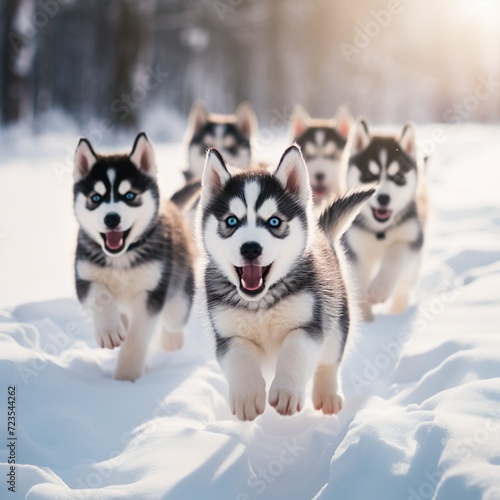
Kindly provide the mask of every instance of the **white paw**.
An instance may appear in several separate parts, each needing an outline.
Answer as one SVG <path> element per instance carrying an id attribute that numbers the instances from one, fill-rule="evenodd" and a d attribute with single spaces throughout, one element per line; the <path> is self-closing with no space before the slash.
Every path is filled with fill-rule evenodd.
<path id="1" fill-rule="evenodd" d="M 330 415 L 339 413 L 342 409 L 343 405 L 343 397 L 337 393 L 331 390 L 325 389 L 319 389 L 314 388 L 313 393 L 313 405 L 316 410 L 322 410 L 323 413 Z"/>
<path id="2" fill-rule="evenodd" d="M 97 344 L 102 348 L 106 348 L 113 349 L 120 346 L 126 337 L 125 329 L 119 315 L 114 318 L 96 318 L 95 325 L 95 333 Z"/>
<path id="3" fill-rule="evenodd" d="M 396 295 L 391 306 L 390 311 L 393 314 L 400 314 L 407 310 L 410 302 L 409 300 L 409 296 L 410 295 L 401 293 L 397 295 Z"/>
<path id="4" fill-rule="evenodd" d="M 385 302 L 388 298 L 390 293 L 390 288 L 386 284 L 379 280 L 374 280 L 370 286 L 368 290 L 368 298 L 371 304 L 377 304 Z"/>
<path id="5" fill-rule="evenodd" d="M 237 387 L 230 387 L 229 396 L 232 412 L 239 419 L 245 421 L 251 421 L 264 412 L 266 401 L 265 382 L 260 374 L 260 378 L 253 380 L 248 380 L 244 385 L 242 384 Z"/>
<path id="6" fill-rule="evenodd" d="M 129 381 L 134 381 L 141 377 L 144 373 L 144 368 L 137 366 L 130 366 L 132 365 L 125 366 L 125 363 L 122 365 L 119 363 L 115 371 L 114 376 L 114 380 Z"/>
<path id="7" fill-rule="evenodd" d="M 275 378 L 271 385 L 269 393 L 269 404 L 274 407 L 279 414 L 284 415 L 292 415 L 297 412 L 300 412 L 304 405 L 304 392 L 303 388 L 295 386 L 289 383 L 285 383 L 277 378 Z"/>
<path id="8" fill-rule="evenodd" d="M 182 332 L 171 332 L 163 331 L 161 340 L 163 349 L 168 352 L 178 350 L 182 348 L 184 340 Z"/>

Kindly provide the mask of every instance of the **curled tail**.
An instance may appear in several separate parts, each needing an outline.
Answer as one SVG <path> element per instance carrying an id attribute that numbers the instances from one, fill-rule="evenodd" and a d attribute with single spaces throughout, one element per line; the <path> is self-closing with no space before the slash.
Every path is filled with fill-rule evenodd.
<path id="1" fill-rule="evenodd" d="M 368 186 L 356 189 L 339 196 L 329 203 L 327 207 L 322 212 L 319 217 L 319 225 L 331 243 L 338 240 L 350 226 L 368 200 L 377 190 L 373 184 Z"/>
<path id="2" fill-rule="evenodd" d="M 181 188 L 172 195 L 170 199 L 179 209 L 184 210 L 189 210 L 195 205 L 199 198 L 201 191 L 201 178 L 195 178 L 190 180 Z"/>

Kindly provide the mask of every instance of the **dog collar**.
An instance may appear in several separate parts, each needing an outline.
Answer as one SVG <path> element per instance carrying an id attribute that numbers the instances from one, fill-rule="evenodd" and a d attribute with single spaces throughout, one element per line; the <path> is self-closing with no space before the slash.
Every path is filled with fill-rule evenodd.
<path id="1" fill-rule="evenodd" d="M 133 243 L 128 247 L 127 252 L 131 251 L 143 245 L 146 241 L 145 237 Z"/>
<path id="2" fill-rule="evenodd" d="M 378 231 L 378 232 L 371 229 L 368 225 L 364 223 L 363 219 L 359 216 L 354 220 L 353 225 L 359 228 L 372 234 L 376 237 L 377 240 L 384 240 L 386 237 L 386 233 L 387 229 L 390 229 L 390 227 L 388 228 L 384 231 Z"/>

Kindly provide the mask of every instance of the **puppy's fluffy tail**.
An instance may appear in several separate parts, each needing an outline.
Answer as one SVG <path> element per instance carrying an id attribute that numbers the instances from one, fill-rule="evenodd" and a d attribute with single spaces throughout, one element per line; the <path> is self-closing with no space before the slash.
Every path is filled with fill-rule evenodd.
<path id="1" fill-rule="evenodd" d="M 365 187 L 357 188 L 337 197 L 329 203 L 319 216 L 319 224 L 321 228 L 326 235 L 330 242 L 334 242 L 341 238 L 341 237 L 350 226 L 370 197 L 374 195 L 377 190 L 376 185 L 370 185 Z"/>
<path id="2" fill-rule="evenodd" d="M 201 192 L 201 178 L 195 178 L 188 181 L 182 188 L 177 191 L 172 195 L 171 200 L 180 210 L 190 210 L 195 204 L 198 200 Z"/>

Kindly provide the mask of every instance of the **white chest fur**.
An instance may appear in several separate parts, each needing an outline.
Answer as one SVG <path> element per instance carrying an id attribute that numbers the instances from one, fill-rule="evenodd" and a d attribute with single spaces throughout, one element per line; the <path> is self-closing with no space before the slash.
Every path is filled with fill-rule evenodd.
<path id="1" fill-rule="evenodd" d="M 348 243 L 357 254 L 362 254 L 369 253 L 373 259 L 382 258 L 390 247 L 397 244 L 408 244 L 417 240 L 419 233 L 419 228 L 417 220 L 410 220 L 400 226 L 388 230 L 385 234 L 385 238 L 379 239 L 372 233 L 354 226 L 349 229 L 346 236 Z"/>
<path id="2" fill-rule="evenodd" d="M 162 267 L 160 262 L 150 262 L 133 268 L 123 269 L 107 267 L 103 268 L 89 262 L 83 261 L 78 261 L 76 269 L 78 277 L 87 281 L 100 283 L 105 286 L 115 297 L 130 297 L 146 291 L 150 291 L 155 289 L 159 282 L 161 277 Z"/>
<path id="3" fill-rule="evenodd" d="M 288 333 L 311 320 L 313 315 L 314 298 L 311 294 L 304 292 L 286 298 L 270 309 L 263 311 L 252 311 L 224 306 L 215 307 L 212 313 L 212 319 L 219 335 L 223 337 L 242 337 L 251 340 L 262 347 L 267 352 L 274 352 L 279 348 Z"/>

